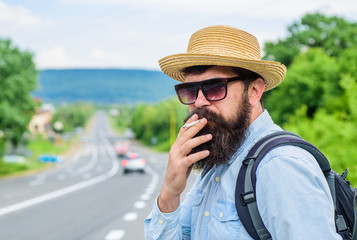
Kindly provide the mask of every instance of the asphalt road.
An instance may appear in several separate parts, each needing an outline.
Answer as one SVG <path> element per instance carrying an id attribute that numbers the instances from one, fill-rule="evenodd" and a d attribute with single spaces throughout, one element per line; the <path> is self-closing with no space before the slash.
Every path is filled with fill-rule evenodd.
<path id="1" fill-rule="evenodd" d="M 31 175 L 20 177 L 0 180 L 0 240 L 95 240 L 144 239 L 143 223 L 145 218 L 151 210 L 154 201 L 158 194 L 166 168 L 168 154 L 164 153 L 155 153 L 131 140 L 131 150 L 142 154 L 147 161 L 146 174 L 134 173 L 124 175 L 121 168 L 120 163 L 114 152 L 114 143 L 119 137 L 110 128 L 104 113 L 100 112 L 95 115 L 94 123 L 89 135 L 89 141 L 81 145 L 70 157 L 66 157 L 63 163 L 56 165 L 45 171 Z M 193 181 L 191 176 L 190 183 Z"/>

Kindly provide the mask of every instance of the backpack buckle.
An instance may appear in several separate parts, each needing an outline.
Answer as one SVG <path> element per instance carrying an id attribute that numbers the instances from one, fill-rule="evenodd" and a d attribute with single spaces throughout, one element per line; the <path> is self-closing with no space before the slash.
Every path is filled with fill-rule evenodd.
<path id="1" fill-rule="evenodd" d="M 349 240 L 351 236 L 350 237 L 349 229 L 343 216 L 344 215 L 338 215 L 335 222 L 336 224 L 337 232 L 342 236 L 344 240 Z"/>
<path id="2" fill-rule="evenodd" d="M 247 166 L 251 163 L 252 163 L 257 159 L 254 157 L 246 157 L 242 162 L 243 165 Z"/>
<path id="3" fill-rule="evenodd" d="M 241 193 L 240 195 L 240 199 L 243 206 L 246 206 L 248 204 L 256 201 L 256 199 L 253 191 L 249 191 L 251 192 Z"/>

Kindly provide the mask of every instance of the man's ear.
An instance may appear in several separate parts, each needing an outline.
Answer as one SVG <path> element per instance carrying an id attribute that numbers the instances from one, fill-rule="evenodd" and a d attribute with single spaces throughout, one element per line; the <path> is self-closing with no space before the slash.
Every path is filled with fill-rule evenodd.
<path id="1" fill-rule="evenodd" d="M 262 78 L 258 78 L 250 84 L 249 89 L 249 102 L 252 107 L 257 106 L 255 105 L 260 104 L 260 100 L 263 94 L 265 87 L 265 83 L 263 79 Z"/>

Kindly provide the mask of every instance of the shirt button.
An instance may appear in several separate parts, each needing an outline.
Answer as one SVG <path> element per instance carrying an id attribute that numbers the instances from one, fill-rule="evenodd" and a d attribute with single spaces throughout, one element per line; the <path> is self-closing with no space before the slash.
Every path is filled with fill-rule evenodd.
<path id="1" fill-rule="evenodd" d="M 161 224 L 163 224 L 163 220 L 161 218 L 159 221 L 159 224 L 163 225 Z"/>
<path id="2" fill-rule="evenodd" d="M 216 177 L 215 179 L 217 183 L 218 182 L 220 181 L 220 177 Z"/>
<path id="3" fill-rule="evenodd" d="M 223 216 L 223 212 L 221 212 L 219 216 L 221 219 Z"/>
<path id="4" fill-rule="evenodd" d="M 206 211 L 205 214 L 206 217 L 210 216 L 209 215 L 209 211 Z"/>

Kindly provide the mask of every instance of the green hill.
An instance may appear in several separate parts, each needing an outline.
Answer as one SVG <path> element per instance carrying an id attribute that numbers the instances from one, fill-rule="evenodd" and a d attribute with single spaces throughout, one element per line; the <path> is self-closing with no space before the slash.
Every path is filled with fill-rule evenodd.
<path id="1" fill-rule="evenodd" d="M 69 103 L 79 101 L 87 102 L 87 101 L 104 104 L 119 103 L 157 102 L 161 100 L 175 95 L 174 86 L 178 82 L 168 77 L 160 71 L 139 70 L 119 69 L 72 69 L 54 70 L 44 70 L 39 73 L 39 88 L 33 92 L 33 96 L 39 98 L 44 102 L 61 103 L 65 102 Z"/>

